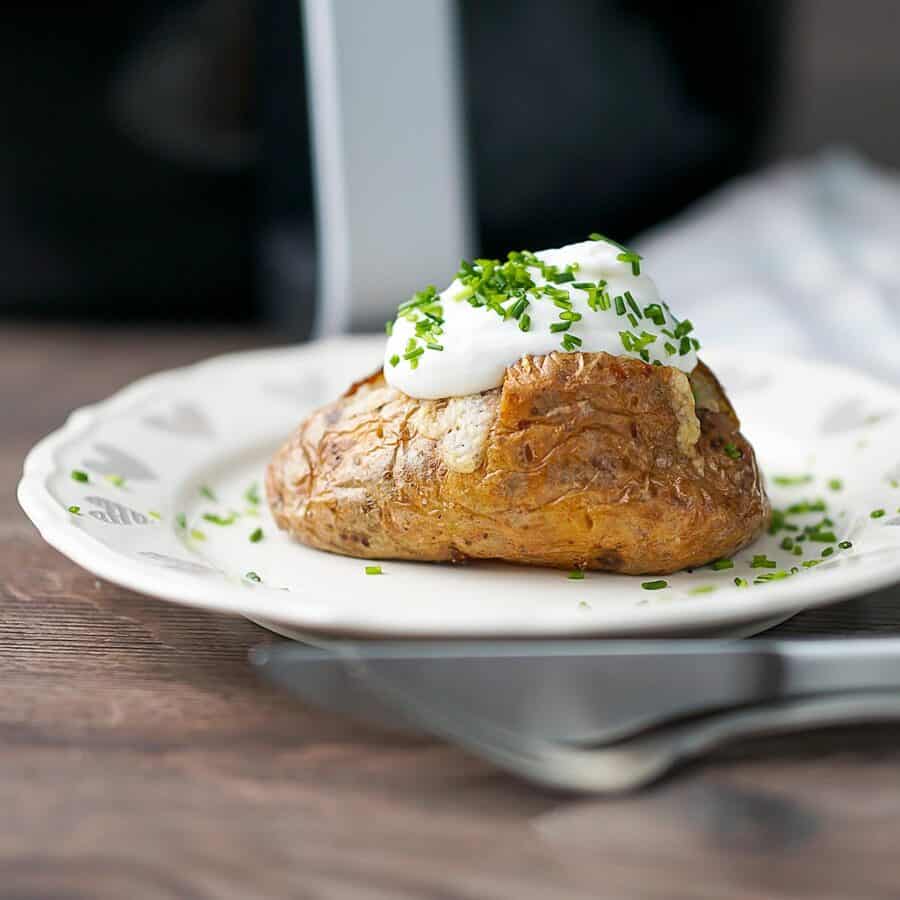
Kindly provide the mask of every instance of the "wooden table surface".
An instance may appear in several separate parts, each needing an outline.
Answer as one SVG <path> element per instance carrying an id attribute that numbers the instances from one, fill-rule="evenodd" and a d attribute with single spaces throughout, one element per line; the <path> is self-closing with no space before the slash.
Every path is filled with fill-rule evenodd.
<path id="1" fill-rule="evenodd" d="M 37 439 L 59 425 L 71 408 L 99 399 L 138 376 L 219 352 L 266 343 L 263 336 L 155 331 L 112 331 L 0 325 L 0 898 L 205 898 L 209 897 L 460 898 L 807 898 L 819 900 L 900 896 L 900 727 L 875 726 L 746 744 L 698 764 L 640 794 L 612 800 L 581 798 L 534 788 L 431 738 L 400 736 L 311 709 L 259 682 L 247 666 L 247 649 L 271 638 L 250 622 L 153 601 L 94 578 L 45 545 L 16 505 L 15 490 L 24 454 Z M 900 592 L 893 590 L 797 617 L 779 633 L 895 633 L 900 625 Z"/>

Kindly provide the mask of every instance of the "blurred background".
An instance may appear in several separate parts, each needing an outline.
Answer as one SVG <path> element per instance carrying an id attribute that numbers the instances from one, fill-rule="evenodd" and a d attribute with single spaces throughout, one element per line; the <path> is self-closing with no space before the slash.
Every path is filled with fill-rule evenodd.
<path id="1" fill-rule="evenodd" d="M 866 308 L 882 337 L 881 371 L 897 376 L 890 350 L 896 345 L 900 189 L 892 170 L 900 165 L 900 6 L 891 0 L 739 0 L 682 4 L 644 0 L 463 0 L 453 5 L 474 249 L 493 256 L 518 247 L 537 249 L 579 240 L 594 229 L 639 244 L 665 293 L 714 332 L 746 309 L 770 315 L 758 336 L 801 352 L 816 352 L 823 340 L 804 327 L 804 319 L 837 296 Z M 0 316 L 10 321 L 244 323 L 307 338 L 316 322 L 317 232 L 304 26 L 296 0 L 140 0 L 122 5 L 8 4 L 0 34 L 0 109 L 4 137 L 0 154 Z M 854 328 L 844 305 L 836 303 L 823 328 Z M 358 0 L 357 17 L 378 17 L 383 7 Z"/>

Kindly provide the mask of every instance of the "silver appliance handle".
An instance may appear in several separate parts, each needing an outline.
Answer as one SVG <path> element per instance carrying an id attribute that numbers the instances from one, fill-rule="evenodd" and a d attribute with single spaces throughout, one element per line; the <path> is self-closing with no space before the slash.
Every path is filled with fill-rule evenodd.
<path id="1" fill-rule="evenodd" d="M 449 283 L 461 259 L 472 250 L 468 179 L 465 162 L 457 5 L 453 0 L 301 0 L 313 149 L 319 279 L 315 336 L 326 336 L 350 330 L 379 330 L 400 301 L 432 282 L 441 288 Z"/>

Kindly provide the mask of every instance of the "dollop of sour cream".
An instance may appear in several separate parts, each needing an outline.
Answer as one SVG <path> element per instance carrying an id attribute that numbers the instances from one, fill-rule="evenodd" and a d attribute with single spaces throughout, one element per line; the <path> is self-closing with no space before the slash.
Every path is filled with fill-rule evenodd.
<path id="1" fill-rule="evenodd" d="M 644 273 L 640 258 L 607 239 L 595 239 L 535 253 L 533 257 L 562 274 L 572 265 L 574 280 L 549 282 L 551 293 L 543 293 L 547 275 L 556 273 L 537 264 L 526 267 L 535 288 L 526 290 L 527 308 L 517 316 L 486 306 L 474 306 L 463 282 L 458 278 L 426 304 L 399 311 L 386 345 L 384 371 L 388 384 L 414 398 L 435 399 L 479 393 L 502 385 L 505 369 L 527 355 L 544 355 L 553 352 L 605 352 L 692 371 L 697 362 L 697 344 L 688 322 L 679 323 L 661 299 L 654 281 Z M 516 296 L 502 302 L 503 309 L 512 310 Z M 527 330 L 522 329 L 522 315 L 527 316 Z M 432 312 L 427 323 L 423 309 Z M 564 321 L 570 322 L 567 330 L 560 330 Z M 422 338 L 424 324 L 431 330 Z M 586 285 L 602 286 L 591 292 Z M 597 295 L 606 292 L 598 303 Z"/>

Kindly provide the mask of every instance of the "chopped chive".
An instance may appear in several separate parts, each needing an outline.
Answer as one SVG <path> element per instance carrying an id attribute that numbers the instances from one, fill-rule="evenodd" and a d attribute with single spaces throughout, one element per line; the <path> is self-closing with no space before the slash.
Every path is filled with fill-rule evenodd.
<path id="1" fill-rule="evenodd" d="M 640 586 L 645 590 L 660 590 L 668 587 L 668 582 L 662 579 L 658 580 L 643 582 Z"/>
<path id="2" fill-rule="evenodd" d="M 820 564 L 822 560 L 816 559 L 804 561 L 800 564 L 805 568 L 811 568 L 816 566 Z"/>
<path id="3" fill-rule="evenodd" d="M 149 510 L 148 513 L 149 516 L 154 519 L 159 520 L 161 519 L 161 514 L 157 511 L 153 510 Z"/>
<path id="4" fill-rule="evenodd" d="M 828 486 L 830 490 L 837 492 L 843 489 L 843 483 L 841 479 L 837 478 L 833 478 L 828 481 Z"/>
<path id="5" fill-rule="evenodd" d="M 795 476 L 774 476 L 773 479 L 774 483 L 780 486 L 797 486 L 807 484 L 813 481 L 813 476 L 808 474 Z"/>
<path id="6" fill-rule="evenodd" d="M 381 566 L 377 565 L 371 565 L 365 567 L 365 575 L 379 575 L 383 574 Z"/>
<path id="7" fill-rule="evenodd" d="M 671 342 L 665 341 L 663 346 L 669 356 L 673 355 L 677 353 L 677 349 Z"/>
<path id="8" fill-rule="evenodd" d="M 204 532 L 198 529 L 192 529 L 190 532 L 190 537 L 198 541 L 206 541 L 206 536 Z"/>
<path id="9" fill-rule="evenodd" d="M 510 315 L 512 318 L 519 319 L 519 318 L 528 306 L 529 302 L 527 298 L 521 296 L 513 305 L 510 309 Z"/>
<path id="10" fill-rule="evenodd" d="M 182 512 L 176 515 L 176 523 L 180 529 L 185 529 L 187 526 L 186 514 Z"/>
<path id="11" fill-rule="evenodd" d="M 643 309 L 644 316 L 651 320 L 657 325 L 662 325 L 666 323 L 665 315 L 661 306 L 657 303 L 651 303 Z"/>
<path id="12" fill-rule="evenodd" d="M 758 576 L 754 580 L 754 584 L 763 584 L 778 580 L 782 580 L 791 576 L 792 573 L 784 570 L 779 570 L 775 572 L 765 573 Z"/>
<path id="13" fill-rule="evenodd" d="M 837 539 L 834 533 L 830 531 L 823 532 L 814 530 L 807 531 L 807 536 L 811 541 L 823 543 L 835 543 Z"/>
<path id="14" fill-rule="evenodd" d="M 82 483 L 88 483 L 90 480 L 89 475 L 85 472 L 81 470 L 72 470 L 70 474 L 72 480 Z"/>
<path id="15" fill-rule="evenodd" d="M 572 282 L 576 279 L 572 272 L 563 272 L 559 273 L 555 272 L 549 272 L 547 277 L 548 281 L 558 284 Z"/>
<path id="16" fill-rule="evenodd" d="M 734 577 L 734 584 L 740 588 L 744 588 L 748 587 L 748 581 L 741 577 Z"/>
<path id="17" fill-rule="evenodd" d="M 723 449 L 725 454 L 730 458 L 734 460 L 742 458 L 743 454 L 742 450 L 732 443 L 726 443 Z"/>
<path id="18" fill-rule="evenodd" d="M 199 488 L 199 493 L 203 496 L 212 501 L 217 502 L 217 498 L 213 491 L 208 487 L 208 486 L 204 485 Z"/>
<path id="19" fill-rule="evenodd" d="M 576 322 L 581 320 L 583 316 L 579 313 L 571 310 L 568 310 L 561 312 L 559 316 L 560 320 L 565 321 Z"/>
<path id="20" fill-rule="evenodd" d="M 393 332 L 394 320 L 388 320 L 385 324 L 385 332 L 387 336 L 392 336 Z"/>
<path id="21" fill-rule="evenodd" d="M 632 311 L 639 319 L 643 317 L 641 310 L 630 291 L 624 291 L 624 297 L 628 305 Z"/>
<path id="22" fill-rule="evenodd" d="M 613 301 L 617 315 L 621 316 L 625 314 L 626 310 L 624 300 L 621 296 L 614 296 Z"/>
<path id="23" fill-rule="evenodd" d="M 820 499 L 811 502 L 807 501 L 803 501 L 793 504 L 787 508 L 786 513 L 789 515 L 798 515 L 813 512 L 825 512 L 827 507 L 824 500 Z"/>
<path id="24" fill-rule="evenodd" d="M 248 571 L 244 577 L 247 580 L 257 583 L 261 583 L 262 581 L 261 577 L 254 571 Z"/>
<path id="25" fill-rule="evenodd" d="M 550 331 L 553 333 L 557 333 L 566 331 L 571 327 L 571 322 L 565 321 L 555 322 L 550 325 Z"/>
<path id="26" fill-rule="evenodd" d="M 717 588 L 713 585 L 704 585 L 693 588 L 687 592 L 691 595 L 695 595 L 708 594 L 714 592 Z"/>
<path id="27" fill-rule="evenodd" d="M 427 348 L 436 351 L 443 351 L 444 349 L 443 345 L 437 343 L 429 342 L 426 345 Z"/>
<path id="28" fill-rule="evenodd" d="M 689 338 L 685 337 L 681 339 L 679 346 L 679 355 L 686 355 L 691 351 L 692 347 Z"/>
<path id="29" fill-rule="evenodd" d="M 794 556 L 801 556 L 803 553 L 803 547 L 799 544 L 795 544 L 792 551 Z"/>
<path id="30" fill-rule="evenodd" d="M 260 498 L 258 490 L 258 483 L 253 482 L 243 494 L 244 499 L 249 503 L 253 505 L 258 505 L 260 502 Z"/>
<path id="31" fill-rule="evenodd" d="M 631 264 L 632 272 L 633 276 L 638 276 L 640 273 L 640 264 L 641 256 L 631 251 L 627 251 L 617 255 L 616 260 Z"/>
<path id="32" fill-rule="evenodd" d="M 570 580 L 584 580 L 585 574 L 583 570 L 579 569 L 575 569 L 568 572 L 567 578 Z"/>
<path id="33" fill-rule="evenodd" d="M 834 548 L 830 546 L 823 549 L 821 555 L 823 557 L 827 557 L 831 556 L 834 552 Z"/>
<path id="34" fill-rule="evenodd" d="M 572 352 L 582 345 L 582 339 L 572 334 L 565 334 L 561 343 L 562 348 L 568 352 Z"/>
<path id="35" fill-rule="evenodd" d="M 396 367 L 400 362 L 400 358 L 398 354 L 393 354 L 390 358 L 389 362 L 392 367 Z"/>
<path id="36" fill-rule="evenodd" d="M 530 316 L 526 313 L 522 314 L 518 321 L 518 325 L 519 329 L 523 332 L 527 332 L 530 330 L 531 322 Z"/>
<path id="37" fill-rule="evenodd" d="M 249 535 L 248 540 L 252 543 L 256 543 L 260 542 L 263 538 L 263 532 L 262 528 L 257 528 Z"/>
<path id="38" fill-rule="evenodd" d="M 636 328 L 638 325 L 638 319 L 632 312 L 627 313 L 627 317 L 632 326 L 632 327 Z"/>
<path id="39" fill-rule="evenodd" d="M 782 540 L 780 546 L 782 550 L 789 551 L 793 550 L 795 545 L 794 541 L 791 537 L 787 536 Z"/>
<path id="40" fill-rule="evenodd" d="M 841 541 L 838 545 L 840 549 L 849 549 L 853 546 L 851 541 L 845 540 L 846 541 Z"/>
<path id="41" fill-rule="evenodd" d="M 764 554 L 754 555 L 750 565 L 751 568 L 776 568 L 777 565 L 776 561 L 770 559 Z"/>
<path id="42" fill-rule="evenodd" d="M 711 569 L 715 571 L 721 571 L 731 569 L 735 566 L 733 560 L 726 558 L 725 558 L 714 561 L 710 566 Z"/>
<path id="43" fill-rule="evenodd" d="M 674 330 L 674 337 L 680 339 L 685 337 L 693 330 L 693 326 L 690 320 L 685 319 L 677 324 Z"/>
<path id="44" fill-rule="evenodd" d="M 229 516 L 225 517 L 210 513 L 204 513 L 201 517 L 206 521 L 221 526 L 228 526 L 233 524 L 237 517 L 237 514 L 232 512 Z"/>
<path id="45" fill-rule="evenodd" d="M 76 505 L 71 505 L 67 507 L 67 511 L 73 515 L 77 516 L 81 516 L 81 510 L 80 506 Z"/>
<path id="46" fill-rule="evenodd" d="M 885 516 L 886 512 L 884 509 L 876 509 L 870 512 L 870 517 L 873 519 L 877 519 Z"/>
<path id="47" fill-rule="evenodd" d="M 404 353 L 403 358 L 404 360 L 411 361 L 415 360 L 424 353 L 424 348 L 420 347 L 416 347 L 415 349 L 412 349 Z"/>
<path id="48" fill-rule="evenodd" d="M 104 476 L 106 480 L 112 484 L 117 487 L 123 487 L 125 484 L 125 478 L 120 475 L 114 474 L 108 474 Z"/>

